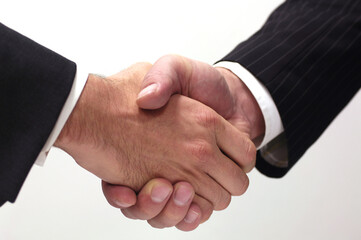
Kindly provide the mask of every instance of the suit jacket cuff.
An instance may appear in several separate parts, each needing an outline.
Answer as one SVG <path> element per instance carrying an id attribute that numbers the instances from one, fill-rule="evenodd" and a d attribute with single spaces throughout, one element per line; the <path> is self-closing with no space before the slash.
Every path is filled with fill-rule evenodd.
<path id="1" fill-rule="evenodd" d="M 269 92 L 259 80 L 256 77 L 240 64 L 235 62 L 226 61 L 222 61 L 215 64 L 215 67 L 221 67 L 226 68 L 231 71 L 242 80 L 249 89 L 255 98 L 262 112 L 265 122 L 265 135 L 261 144 L 256 148 L 260 149 L 262 148 L 274 139 L 284 131 L 284 130 L 281 118 L 277 108 Z"/>
<path id="2" fill-rule="evenodd" d="M 49 152 L 51 148 L 54 144 L 61 131 L 74 108 L 82 92 L 87 81 L 88 74 L 78 67 L 77 66 L 77 71 L 75 76 L 71 90 L 58 118 L 55 125 L 44 146 L 38 156 L 35 163 L 40 166 L 43 166 Z"/>

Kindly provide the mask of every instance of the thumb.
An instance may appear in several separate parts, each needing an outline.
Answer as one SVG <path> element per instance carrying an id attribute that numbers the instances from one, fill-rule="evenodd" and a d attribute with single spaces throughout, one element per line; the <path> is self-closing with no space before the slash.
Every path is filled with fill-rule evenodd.
<path id="1" fill-rule="evenodd" d="M 159 59 L 153 66 L 149 71 L 144 78 L 141 89 L 140 93 L 138 94 L 137 103 L 140 108 L 147 109 L 157 109 L 163 107 L 168 101 L 170 97 L 174 94 L 183 92 L 182 89 L 187 89 L 187 81 L 191 75 L 192 69 L 191 64 L 188 63 L 187 59 L 180 56 L 174 55 L 168 55 Z"/>
<path id="2" fill-rule="evenodd" d="M 136 204 L 137 199 L 136 194 L 131 188 L 125 186 L 113 185 L 108 183 L 104 181 L 102 181 L 102 189 L 105 197 L 111 206 L 122 209 L 130 207 Z"/>

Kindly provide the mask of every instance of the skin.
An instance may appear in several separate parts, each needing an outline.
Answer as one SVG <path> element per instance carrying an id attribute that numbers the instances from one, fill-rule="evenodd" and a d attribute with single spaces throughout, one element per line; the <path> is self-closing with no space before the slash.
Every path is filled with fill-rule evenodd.
<path id="1" fill-rule="evenodd" d="M 139 193 L 138 198 L 140 205 L 124 210 L 125 215 L 132 218 L 147 219 L 153 227 L 169 227 L 189 219 L 189 214 L 194 213 L 199 216 L 192 223 L 206 220 L 209 209 L 222 210 L 228 206 L 232 195 L 242 195 L 248 187 L 248 177 L 240 167 L 254 165 L 256 149 L 248 134 L 237 129 L 213 110 L 200 102 L 178 94 L 171 97 L 165 106 L 157 110 L 150 111 L 140 109 L 136 103 L 138 93 L 143 79 L 152 67 L 149 63 L 139 63 L 119 73 L 107 78 L 91 75 L 76 106 L 57 140 L 55 145 L 70 154 L 78 164 L 109 184 L 103 184 L 104 192 L 127 194 L 131 204 L 135 202 L 130 189 L 112 190 L 111 186 L 119 185 L 128 187 Z M 154 192 L 164 196 L 164 189 L 160 191 L 154 189 L 154 182 L 146 183 L 156 178 L 167 178 L 167 187 L 172 188 L 160 202 L 172 199 L 171 203 L 157 207 L 163 211 L 150 218 L 143 216 L 147 208 L 141 207 L 148 204 L 147 196 Z M 121 201 L 115 200 L 108 201 L 116 205 Z M 204 213 L 201 218 L 200 211 Z M 187 225 L 181 228 L 187 229 Z"/>
<path id="2" fill-rule="evenodd" d="M 145 76 L 136 103 L 143 109 L 157 109 L 164 106 L 173 94 L 181 94 L 202 102 L 215 110 L 239 130 L 247 135 L 257 145 L 262 141 L 265 130 L 263 115 L 254 97 L 242 81 L 229 70 L 222 68 L 215 68 L 205 63 L 175 55 L 168 55 L 159 59 Z M 154 179 L 144 186 L 137 198 L 136 193 L 126 187 L 110 185 L 103 182 L 103 192 L 109 202 L 115 207 L 122 209 L 123 214 L 129 218 L 146 220 L 154 227 L 161 228 L 175 226 L 179 229 L 185 231 L 195 230 L 201 222 L 205 222 L 210 216 L 214 209 L 205 201 L 201 201 L 195 196 L 192 205 L 186 204 L 181 210 L 175 206 L 173 198 L 167 198 L 160 202 L 152 201 L 150 188 L 155 189 L 159 188 L 165 191 L 177 191 L 180 184 L 190 192 L 194 191 L 191 185 L 181 181 L 175 185 L 165 179 Z M 239 164 L 245 172 L 249 172 L 255 166 L 255 161 Z M 114 204 L 115 198 L 118 204 Z M 195 220 L 194 215 L 199 216 Z"/>

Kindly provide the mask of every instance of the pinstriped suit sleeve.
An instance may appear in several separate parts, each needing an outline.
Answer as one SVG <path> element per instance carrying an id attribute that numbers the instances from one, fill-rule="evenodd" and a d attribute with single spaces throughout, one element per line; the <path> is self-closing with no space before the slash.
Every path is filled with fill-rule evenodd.
<path id="1" fill-rule="evenodd" d="M 280 167 L 265 161 L 260 151 L 257 156 L 257 168 L 263 173 L 271 177 L 281 177 L 285 175 L 305 152 L 318 138 L 336 116 L 359 90 L 361 86 L 361 1 L 357 0 L 288 0 L 274 11 L 261 29 L 246 41 L 241 43 L 220 61 L 231 61 L 239 63 L 251 72 L 269 91 L 278 108 L 285 130 L 284 135 L 287 148 L 287 153 L 281 161 L 287 160 L 287 166 Z"/>

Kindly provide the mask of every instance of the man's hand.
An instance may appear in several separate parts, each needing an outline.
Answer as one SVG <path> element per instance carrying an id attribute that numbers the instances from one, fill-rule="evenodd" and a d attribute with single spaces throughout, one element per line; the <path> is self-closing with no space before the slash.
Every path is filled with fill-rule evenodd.
<path id="1" fill-rule="evenodd" d="M 127 186 L 137 191 L 150 179 L 161 177 L 169 179 L 172 184 L 182 181 L 190 182 L 195 190 L 195 201 L 202 202 L 210 202 L 214 209 L 218 210 L 226 208 L 230 201 L 230 195 L 242 195 L 248 186 L 248 178 L 238 166 L 247 166 L 254 163 L 255 155 L 255 147 L 246 134 L 239 131 L 208 107 L 194 100 L 178 95 L 172 97 L 164 107 L 155 111 L 140 110 L 135 103 L 142 79 L 151 68 L 150 64 L 138 64 L 122 72 L 108 78 L 102 78 L 94 75 L 90 76 L 80 99 L 73 112 L 67 122 L 55 145 L 69 153 L 78 164 L 96 175 L 108 183 Z"/>
<path id="2" fill-rule="evenodd" d="M 173 94 L 180 94 L 191 98 L 201 102 L 210 107 L 226 119 L 241 131 L 249 135 L 252 140 L 257 144 L 262 140 L 264 134 L 265 128 L 263 116 L 256 100 L 243 82 L 229 70 L 222 68 L 215 68 L 205 63 L 183 57 L 176 55 L 167 55 L 158 60 L 146 75 L 142 84 L 141 91 L 138 96 L 137 102 L 140 107 L 144 109 L 157 109 L 165 105 Z M 249 171 L 254 166 L 244 166 L 245 171 Z"/>
<path id="3" fill-rule="evenodd" d="M 198 227 L 200 223 L 205 221 L 209 218 L 213 211 L 213 206 L 206 200 L 196 196 L 193 199 L 194 193 L 193 187 L 188 182 L 179 182 L 172 185 L 167 179 L 152 179 L 147 183 L 137 195 L 130 189 L 126 187 L 117 186 L 102 182 L 103 191 L 110 205 L 121 209 L 123 214 L 130 219 L 136 219 L 147 220 L 150 225 L 157 228 L 171 227 L 175 226 L 179 229 L 185 231 L 191 231 Z"/>
<path id="4" fill-rule="evenodd" d="M 167 103 L 171 95 L 178 93 L 182 94 L 202 102 L 211 107 L 224 117 L 240 130 L 248 134 L 255 143 L 259 143 L 262 140 L 264 132 L 264 122 L 262 114 L 255 99 L 240 79 L 227 69 L 219 68 L 214 68 L 207 64 L 179 56 L 171 55 L 163 57 L 157 61 L 147 74 L 142 85 L 142 90 L 138 97 L 137 101 L 139 106 L 145 109 L 156 109 L 163 106 Z M 150 219 L 159 214 L 163 215 L 164 222 L 170 222 L 174 215 L 168 215 L 163 212 L 155 210 L 154 204 L 159 204 L 151 201 L 144 202 L 138 201 L 135 206 L 123 211 L 127 217 L 136 209 L 138 215 L 142 215 L 137 219 Z M 110 185 L 106 188 L 102 188 L 109 202 L 112 199 L 119 199 L 124 202 L 131 193 L 128 188 L 129 194 L 120 194 L 119 191 L 126 188 L 119 186 Z M 183 220 L 175 225 L 182 230 L 190 230 L 194 229 L 199 225 L 194 223 L 190 224 Z M 202 206 L 202 221 L 208 219 L 211 213 L 207 208 Z M 249 171 L 254 167 L 254 162 L 250 162 L 250 164 L 242 166 L 245 171 Z M 147 214 L 148 209 L 153 209 L 152 214 Z M 168 226 L 166 223 L 157 227 L 163 227 Z M 133 193 L 134 204 L 136 200 L 135 193 Z M 156 187 L 157 180 L 154 180 L 154 184 Z M 166 200 L 160 204 L 165 205 Z M 151 199 L 149 193 L 147 199 Z M 167 208 L 169 212 L 170 207 Z"/>

